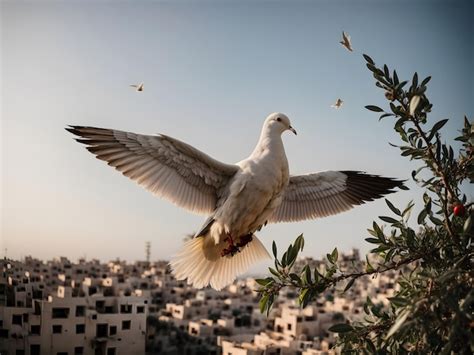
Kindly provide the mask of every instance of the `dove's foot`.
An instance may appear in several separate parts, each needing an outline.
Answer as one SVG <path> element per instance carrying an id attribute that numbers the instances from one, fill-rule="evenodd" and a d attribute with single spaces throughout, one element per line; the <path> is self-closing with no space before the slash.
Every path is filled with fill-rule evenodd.
<path id="1" fill-rule="evenodd" d="M 221 257 L 224 257 L 228 256 L 232 257 L 240 251 L 240 250 L 236 245 L 232 245 L 227 248 L 223 249 L 221 253 Z"/>
<path id="2" fill-rule="evenodd" d="M 253 240 L 253 238 L 252 234 L 249 234 L 241 237 L 239 242 L 237 244 L 236 243 L 237 247 L 242 248 L 244 247 Z"/>
<path id="3" fill-rule="evenodd" d="M 221 255 L 222 257 L 226 256 L 230 256 L 231 257 L 240 252 L 243 247 L 244 247 L 253 240 L 253 238 L 252 234 L 247 234 L 249 235 L 242 236 L 240 239 L 238 243 L 234 243 L 233 238 L 229 235 L 227 239 L 225 240 L 228 242 L 229 246 L 226 248 L 222 250 Z"/>
<path id="4" fill-rule="evenodd" d="M 239 253 L 239 248 L 238 246 L 234 244 L 234 241 L 231 235 L 229 234 L 227 238 L 225 239 L 228 243 L 228 247 L 222 250 L 221 255 L 222 257 L 231 255 L 231 257 L 235 255 L 238 251 Z"/>

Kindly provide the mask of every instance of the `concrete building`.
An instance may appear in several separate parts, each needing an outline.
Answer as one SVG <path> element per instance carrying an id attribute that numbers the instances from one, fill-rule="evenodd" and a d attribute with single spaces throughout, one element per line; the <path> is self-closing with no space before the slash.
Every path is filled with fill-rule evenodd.
<path id="1" fill-rule="evenodd" d="M 42 290 L 36 282 L 29 282 L 33 278 L 29 272 L 23 272 L 23 277 L 18 278 L 18 264 L 10 275 L 11 263 L 4 261 L 2 277 L 0 281 L 1 288 L 8 299 L 0 309 L 0 352 L 10 354 L 96 354 L 112 355 L 117 354 L 134 354 L 145 353 L 145 343 L 147 307 L 148 300 L 141 297 L 118 295 L 114 293 L 115 287 L 112 279 L 95 279 L 87 277 L 78 285 L 74 279 L 74 272 L 58 272 L 56 276 L 59 281 L 54 283 L 50 278 L 48 285 L 58 285 L 55 292 L 44 299 Z M 59 266 L 69 265 L 65 259 L 59 259 Z M 61 268 L 55 267 L 52 275 Z"/>
<path id="2" fill-rule="evenodd" d="M 253 278 L 237 280 L 221 292 L 210 289 L 195 290 L 183 281 L 174 280 L 166 262 L 138 262 L 130 264 L 118 259 L 103 264 L 96 260 L 71 262 L 64 257 L 45 262 L 28 257 L 21 261 L 1 260 L 0 291 L 0 354 L 51 354 L 56 355 L 95 354 L 142 354 L 146 352 L 172 355 L 181 354 L 223 354 L 227 355 L 300 354 L 310 355 L 335 354 L 335 335 L 327 330 L 331 325 L 364 317 L 363 304 L 367 297 L 383 306 L 387 304 L 387 297 L 393 296 L 399 287 L 395 282 L 397 271 L 372 277 L 360 278 L 344 295 L 329 289 L 318 296 L 308 307 L 301 309 L 297 304 L 297 293 L 289 288 L 282 290 L 269 317 L 260 313 L 257 293 L 258 285 Z M 357 249 L 346 254 L 341 253 L 338 260 L 343 271 L 355 267 L 365 268 L 365 261 L 360 260 Z M 296 262 L 294 269 L 298 270 L 308 263 L 313 268 L 324 268 L 324 261 L 307 258 Z"/>

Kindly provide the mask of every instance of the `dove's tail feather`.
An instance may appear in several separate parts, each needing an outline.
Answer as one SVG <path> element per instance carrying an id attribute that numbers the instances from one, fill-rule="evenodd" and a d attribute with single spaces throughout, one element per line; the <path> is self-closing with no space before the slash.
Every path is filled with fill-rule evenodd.
<path id="1" fill-rule="evenodd" d="M 211 237 L 198 237 L 186 242 L 183 248 L 172 260 L 170 264 L 173 273 L 178 280 L 182 280 L 187 279 L 188 284 L 192 284 L 195 288 L 202 288 L 209 285 L 214 289 L 219 290 L 230 284 L 235 280 L 237 276 L 247 271 L 250 265 L 266 258 L 270 257 L 263 244 L 253 235 L 253 240 L 246 245 L 243 249 L 232 257 L 228 256 L 221 257 L 220 253 L 225 246 L 224 242 L 216 245 Z M 214 258 L 210 258 L 205 256 L 211 254 L 218 256 Z M 215 248 L 211 251 L 205 249 Z"/>

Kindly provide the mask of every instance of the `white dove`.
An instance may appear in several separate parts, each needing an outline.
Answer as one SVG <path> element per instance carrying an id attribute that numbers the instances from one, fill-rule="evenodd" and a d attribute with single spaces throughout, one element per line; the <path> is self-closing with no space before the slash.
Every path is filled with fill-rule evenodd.
<path id="1" fill-rule="evenodd" d="M 351 42 L 351 37 L 343 31 L 342 34 L 343 38 L 342 39 L 339 43 L 348 50 L 352 52 L 353 50 Z"/>
<path id="2" fill-rule="evenodd" d="M 140 92 L 144 91 L 144 83 L 142 82 L 143 83 L 135 84 L 131 84 L 130 87 L 132 87 L 136 88 L 137 93 L 138 92 Z"/>
<path id="3" fill-rule="evenodd" d="M 331 105 L 332 108 L 338 109 L 342 107 L 343 101 L 343 100 L 339 98 L 337 99 L 335 104 Z"/>
<path id="4" fill-rule="evenodd" d="M 144 135 L 110 129 L 76 126 L 69 126 L 68 131 L 80 137 L 77 141 L 86 145 L 88 150 L 102 160 L 153 193 L 191 211 L 210 216 L 192 240 L 185 242 L 184 247 L 170 262 L 172 270 L 177 279 L 184 280 L 198 289 L 209 285 L 218 290 L 233 282 L 238 275 L 246 271 L 250 265 L 270 256 L 254 233 L 268 223 L 297 221 L 333 215 L 382 196 L 403 185 L 401 181 L 353 171 L 330 171 L 290 177 L 287 161 L 281 135 L 286 131 L 296 133 L 287 116 L 281 113 L 272 113 L 265 120 L 257 145 L 249 157 L 235 164 L 224 164 L 210 157 L 192 146 L 165 135 Z"/>

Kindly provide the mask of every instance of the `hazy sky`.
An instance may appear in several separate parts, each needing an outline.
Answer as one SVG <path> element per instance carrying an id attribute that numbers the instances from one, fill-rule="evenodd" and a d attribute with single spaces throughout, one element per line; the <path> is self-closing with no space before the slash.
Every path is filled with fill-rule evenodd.
<path id="1" fill-rule="evenodd" d="M 433 75 L 428 94 L 434 104 L 432 119 L 451 118 L 443 136 L 450 139 L 456 136 L 464 114 L 473 115 L 473 1 L 307 1 L 7 1 L 1 2 L 1 83 L 2 95 L 1 148 L 1 219 L 2 252 L 15 259 L 30 254 L 43 258 L 62 255 L 75 259 L 81 256 L 105 260 L 117 257 L 130 260 L 143 259 L 145 241 L 152 241 L 152 258 L 167 258 L 178 250 L 184 236 L 199 228 L 205 217 L 194 215 L 152 195 L 88 153 L 64 128 L 67 124 L 92 125 L 150 134 L 161 132 L 183 140 L 224 162 L 235 162 L 244 158 L 253 150 L 264 118 L 271 112 L 280 111 L 289 115 L 299 135 L 285 134 L 284 139 L 291 172 L 295 174 L 325 170 L 361 170 L 382 175 L 409 179 L 411 171 L 417 164 L 402 158 L 387 142 L 398 142 L 390 121 L 377 122 L 377 115 L 364 109 L 367 104 L 386 105 L 382 92 L 377 89 L 361 55 L 368 52 L 376 62 L 395 67 L 402 78 L 409 78 L 417 70 L 421 77 Z M 382 199 L 334 217 L 300 223 L 270 225 L 258 234 L 268 248 L 274 239 L 283 249 L 302 232 L 306 237 L 305 255 L 319 256 L 337 246 L 342 251 L 354 246 L 366 251 L 366 229 L 377 215 L 389 213 Z M 390 200 L 403 207 L 421 192 L 409 181 L 412 190 L 391 195 Z M 350 53 L 339 45 L 342 29 L 351 34 L 355 51 Z M 136 94 L 128 84 L 145 81 L 145 92 Z M 346 102 L 340 111 L 329 107 L 339 96 Z"/>

